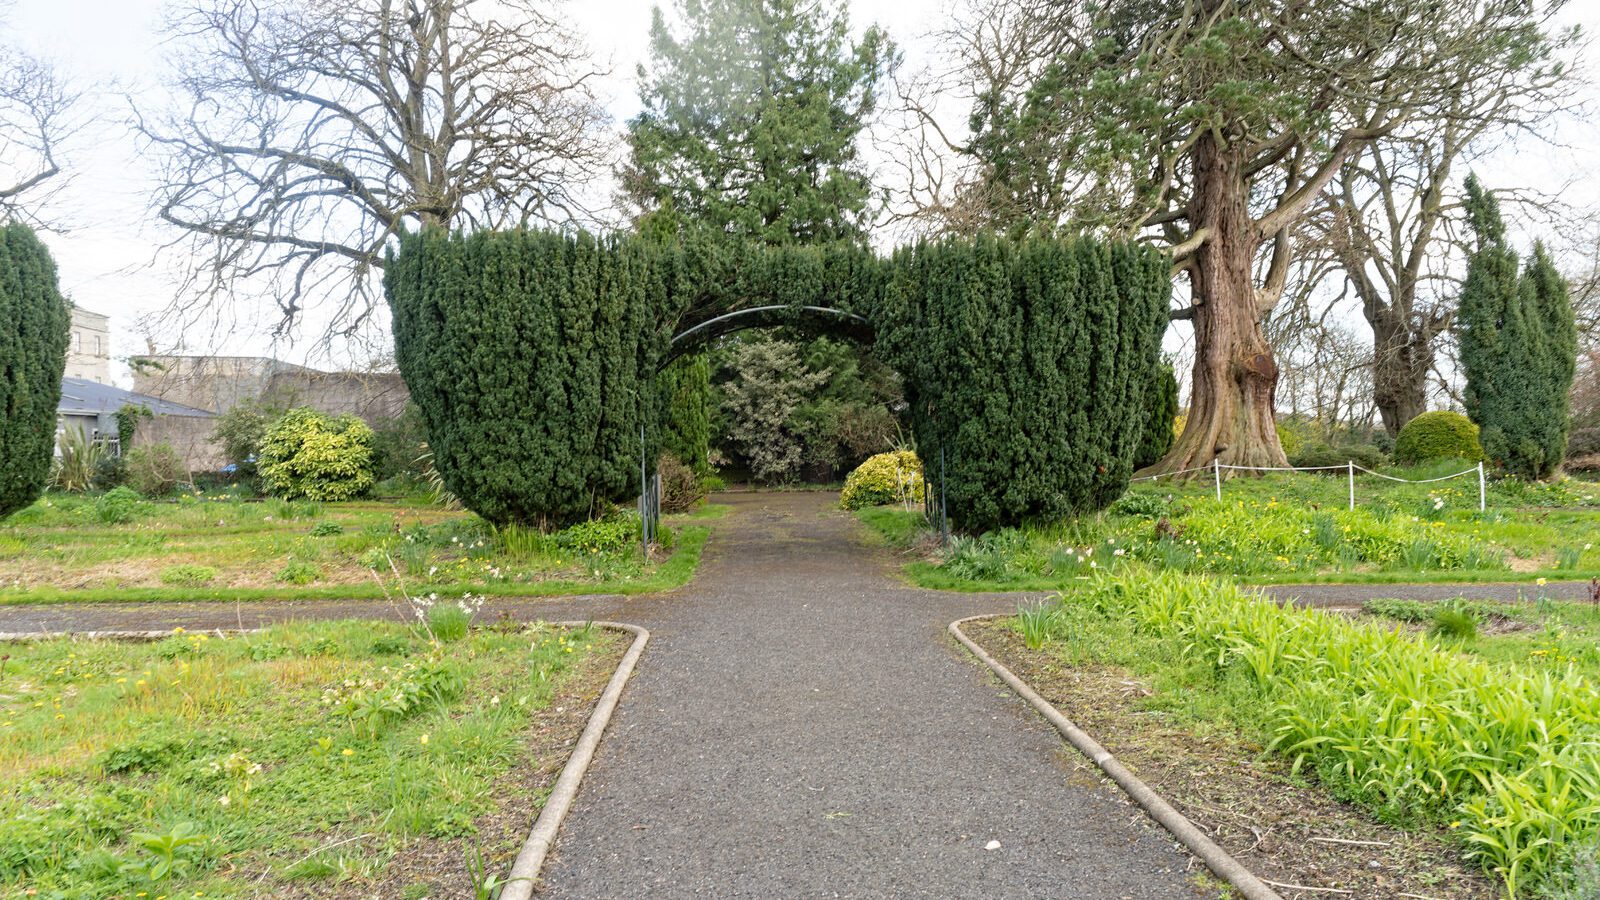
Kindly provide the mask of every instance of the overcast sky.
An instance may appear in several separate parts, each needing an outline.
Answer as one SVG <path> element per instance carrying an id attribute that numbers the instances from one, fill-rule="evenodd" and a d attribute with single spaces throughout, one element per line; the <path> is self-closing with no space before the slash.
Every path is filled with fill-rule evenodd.
<path id="1" fill-rule="evenodd" d="M 78 304 L 113 317 L 113 354 L 123 357 L 145 350 L 145 338 L 138 330 L 141 317 L 165 307 L 173 292 L 172 281 L 151 253 L 165 233 L 148 222 L 149 166 L 136 155 L 133 141 L 121 122 L 126 118 L 125 93 L 138 97 L 158 96 L 163 52 L 158 28 L 167 0 L 14 0 L 2 38 L 53 60 L 89 93 L 90 110 L 98 119 L 81 134 L 68 159 L 75 178 L 50 213 L 69 230 L 46 238 L 56 256 L 64 291 Z M 1591 121 L 1562 122 L 1556 132 L 1560 146 L 1526 144 L 1505 149 L 1481 172 L 1489 183 L 1562 191 L 1571 202 L 1586 206 L 1599 205 L 1600 131 Z M 618 126 L 637 110 L 634 70 L 645 54 L 652 2 L 645 0 L 578 0 L 563 7 L 598 59 L 609 64 L 612 75 L 598 87 Z M 930 48 L 923 37 L 938 24 L 944 0 L 851 0 L 852 25 L 880 24 L 918 65 Z M 255 323 L 225 336 L 189 335 L 190 351 L 273 353 L 295 361 L 317 356 L 307 340 L 293 346 L 274 346 L 266 332 L 275 319 L 272 299 L 263 297 Z M 1578 0 L 1567 17 L 1592 33 L 1600 22 L 1600 2 Z M 1589 222 L 1574 222 L 1566 238 L 1593 232 Z M 167 349 L 179 335 L 156 334 L 157 349 Z"/>

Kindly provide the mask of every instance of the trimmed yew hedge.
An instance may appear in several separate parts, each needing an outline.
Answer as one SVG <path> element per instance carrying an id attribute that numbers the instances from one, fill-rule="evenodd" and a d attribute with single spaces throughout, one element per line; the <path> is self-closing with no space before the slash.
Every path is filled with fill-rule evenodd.
<path id="1" fill-rule="evenodd" d="M 404 236 L 385 273 L 400 369 L 426 421 L 436 465 L 450 490 L 486 519 L 554 527 L 586 518 L 636 494 L 642 449 L 654 460 L 664 440 L 658 429 L 667 392 L 655 380 L 672 334 L 734 308 L 774 304 L 846 309 L 864 316 L 876 327 L 878 352 L 905 377 L 913 427 L 922 455 L 934 466 L 944 450 L 950 512 L 958 527 L 974 531 L 1101 508 L 1124 492 L 1144 430 L 1147 394 L 1161 369 L 1158 355 L 1170 290 L 1167 261 L 1161 254 L 1129 244 L 1041 238 L 927 242 L 882 259 L 855 245 L 779 248 L 513 232 L 458 236 L 433 231 Z"/>
<path id="2" fill-rule="evenodd" d="M 1166 325 L 1170 294 L 1169 263 L 1161 254 L 1134 245 L 1035 237 L 1014 241 L 984 236 L 974 240 L 925 243 L 897 252 L 892 259 L 892 278 L 878 316 L 878 346 L 904 377 L 918 450 L 936 484 L 942 451 L 949 513 L 958 528 L 974 532 L 1104 508 L 1125 492 L 1145 426 L 1147 396 L 1159 371 L 1159 342 Z"/>
<path id="3" fill-rule="evenodd" d="M 70 328 L 70 309 L 58 290 L 56 269 L 48 251 L 27 226 L 15 223 L 0 227 L 0 519 L 33 503 L 42 493 L 49 478 L 55 442 L 56 422 Z"/>

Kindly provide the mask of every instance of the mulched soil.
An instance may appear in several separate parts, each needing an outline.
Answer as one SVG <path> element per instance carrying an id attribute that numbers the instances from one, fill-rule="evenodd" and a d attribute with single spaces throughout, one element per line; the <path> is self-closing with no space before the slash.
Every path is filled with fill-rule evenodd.
<path id="1" fill-rule="evenodd" d="M 605 687 L 630 644 L 631 636 L 602 631 L 581 663 L 564 680 L 530 732 L 526 763 L 496 781 L 492 793 L 499 800 L 497 810 L 476 820 L 474 837 L 447 839 L 420 837 L 408 841 L 375 877 L 333 883 L 334 879 L 268 880 L 262 896 L 316 900 L 361 900 L 419 895 L 422 883 L 428 885 L 427 900 L 474 897 L 471 850 L 478 849 L 484 874 L 504 877 L 522 846 Z M 389 838 L 374 835 L 339 845 L 328 853 L 379 852 Z M 341 841 L 341 835 L 327 835 L 322 847 Z"/>
<path id="2" fill-rule="evenodd" d="M 1045 653 L 1028 650 L 1018 634 L 995 620 L 966 625 L 966 633 L 1085 730 L 1218 843 L 1289 900 L 1320 898 L 1492 898 L 1500 895 L 1495 882 L 1462 862 L 1445 837 L 1433 831 L 1404 831 L 1378 822 L 1368 813 L 1290 775 L 1287 763 L 1232 735 L 1195 733 L 1179 726 L 1161 712 L 1139 708 L 1150 688 L 1126 673 L 1108 668 L 1066 668 Z"/>

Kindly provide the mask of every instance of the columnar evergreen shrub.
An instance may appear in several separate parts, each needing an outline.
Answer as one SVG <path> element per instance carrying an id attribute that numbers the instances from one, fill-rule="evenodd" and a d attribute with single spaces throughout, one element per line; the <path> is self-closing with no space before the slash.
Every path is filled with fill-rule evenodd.
<path id="1" fill-rule="evenodd" d="M 661 448 L 696 473 L 705 474 L 710 471 L 709 461 L 712 405 L 711 366 L 704 353 L 696 353 L 677 359 L 662 370 L 659 379 L 665 410 L 662 425 Z"/>
<path id="2" fill-rule="evenodd" d="M 1525 271 L 1518 275 L 1518 255 L 1510 248 L 1496 200 L 1473 177 L 1467 181 L 1469 221 L 1477 238 L 1477 248 L 1470 258 L 1457 317 L 1462 365 L 1466 378 L 1464 401 L 1468 415 L 1481 427 L 1480 439 L 1486 457 L 1510 474 L 1528 478 L 1545 478 L 1555 473 L 1564 457 L 1569 426 L 1568 402 L 1575 369 L 1576 333 L 1568 289 L 1542 245 L 1538 245 Z"/>
<path id="3" fill-rule="evenodd" d="M 286 499 L 306 499 L 316 501 L 344 501 L 364 495 L 374 485 L 374 432 L 364 421 L 352 415 L 330 416 L 312 409 L 302 407 L 291 410 L 268 428 L 261 444 L 258 465 L 263 484 L 270 494 Z"/>
<path id="4" fill-rule="evenodd" d="M 1179 386 L 1171 366 L 1162 362 L 1151 385 L 1151 390 L 1145 405 L 1147 415 L 1138 450 L 1134 459 L 1134 469 L 1139 469 L 1159 461 L 1170 448 L 1176 436 L 1174 425 L 1178 414 L 1178 402 Z"/>
<path id="5" fill-rule="evenodd" d="M 1408 464 L 1454 458 L 1476 461 L 1484 457 L 1479 441 L 1479 427 L 1463 414 L 1454 411 L 1440 410 L 1420 414 L 1403 427 L 1396 440 L 1394 455 L 1397 462 Z"/>
<path id="6" fill-rule="evenodd" d="M 463 236 L 428 230 L 405 236 L 385 272 L 399 368 L 425 420 L 434 465 L 448 489 L 468 507 L 493 523 L 562 527 L 601 514 L 612 503 L 637 495 L 640 482 L 641 430 L 655 436 L 661 399 L 651 380 L 676 316 L 674 298 L 688 294 L 678 282 L 679 251 L 663 243 L 517 231 Z"/>
<path id="7" fill-rule="evenodd" d="M 55 439 L 55 427 L 69 335 L 70 311 L 58 288 L 55 266 L 46 248 L 27 226 L 17 223 L 0 227 L 0 519 L 35 502 L 49 480 Z"/>
<path id="8" fill-rule="evenodd" d="M 878 318 L 879 345 L 903 376 L 919 453 L 935 467 L 943 450 L 949 512 L 958 527 L 972 532 L 1103 508 L 1125 491 L 1147 417 L 1145 406 L 1157 368 L 1170 295 L 1169 264 L 1159 253 L 1133 245 L 1030 237 L 1016 242 L 982 235 L 974 241 L 923 243 L 894 254 L 891 279 Z"/>

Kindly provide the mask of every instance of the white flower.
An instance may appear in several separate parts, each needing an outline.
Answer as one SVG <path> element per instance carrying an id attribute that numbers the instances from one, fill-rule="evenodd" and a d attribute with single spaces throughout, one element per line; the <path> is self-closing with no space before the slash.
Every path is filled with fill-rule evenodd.
<path id="1" fill-rule="evenodd" d="M 218 798 L 219 805 L 225 807 L 230 806 L 231 800 L 229 795 L 224 794 Z"/>
<path id="2" fill-rule="evenodd" d="M 1117 548 L 1114 552 L 1114 556 L 1120 557 L 1125 555 L 1126 550 L 1122 548 Z"/>

